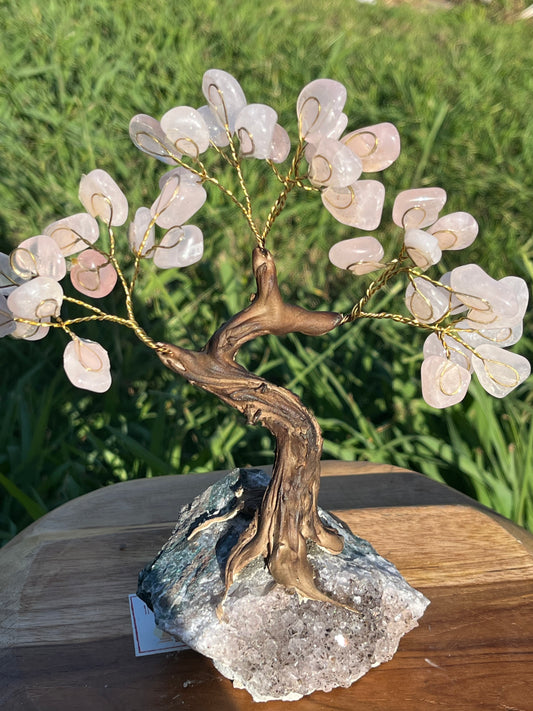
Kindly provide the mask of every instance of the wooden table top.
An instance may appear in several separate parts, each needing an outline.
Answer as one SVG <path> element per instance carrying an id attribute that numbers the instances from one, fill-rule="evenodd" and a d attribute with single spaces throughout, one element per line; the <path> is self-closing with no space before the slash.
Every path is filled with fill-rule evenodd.
<path id="1" fill-rule="evenodd" d="M 258 706 L 244 690 L 236 690 L 205 658 L 189 650 L 135 658 L 127 595 L 135 592 L 138 571 L 153 558 L 172 530 L 177 509 L 217 479 L 221 473 L 199 474 L 130 481 L 93 492 L 60 507 L 30 526 L 0 551 L 0 708 L 9 711 L 155 711 L 184 710 L 249 711 L 253 709 L 303 711 L 420 711 L 439 709 L 447 711 L 533 711 L 533 537 L 465 496 L 413 472 L 381 465 L 324 462 L 320 503 L 343 520 L 397 566 L 407 580 L 432 600 L 418 627 L 403 638 L 393 660 L 373 670 L 349 688 L 316 693 L 295 702 L 269 702 Z"/>

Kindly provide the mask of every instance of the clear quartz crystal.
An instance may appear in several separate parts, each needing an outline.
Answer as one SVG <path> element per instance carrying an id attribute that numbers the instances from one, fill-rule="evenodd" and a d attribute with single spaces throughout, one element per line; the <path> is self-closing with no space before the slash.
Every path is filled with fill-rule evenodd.
<path id="1" fill-rule="evenodd" d="M 301 91 L 297 101 L 297 112 L 300 134 L 305 139 L 312 133 L 314 143 L 318 140 L 315 136 L 330 137 L 335 134 L 340 121 L 344 122 L 342 110 L 347 96 L 346 89 L 341 83 L 330 79 L 317 79 L 306 85 Z"/>
<path id="2" fill-rule="evenodd" d="M 130 137 L 135 146 L 143 152 L 167 164 L 174 164 L 175 162 L 171 156 L 176 154 L 176 151 L 162 129 L 160 123 L 154 118 L 145 114 L 140 114 L 133 117 L 130 123 L 129 130 Z"/>
<path id="3" fill-rule="evenodd" d="M 448 291 L 443 287 L 433 283 L 422 277 L 416 277 L 407 285 L 405 296 L 405 304 L 410 313 L 421 323 L 433 323 L 443 318 L 449 311 L 450 300 Z"/>
<path id="4" fill-rule="evenodd" d="M 188 266 L 200 260 L 203 254 L 203 236 L 201 231 L 196 225 L 185 225 L 185 226 L 172 228 L 164 235 L 154 252 L 154 264 L 160 268 L 180 268 Z"/>
<path id="5" fill-rule="evenodd" d="M 317 145 L 310 162 L 309 171 L 309 178 L 311 183 L 316 186 L 330 186 L 334 188 L 344 188 L 356 182 L 362 171 L 362 165 L 360 159 L 342 143 L 336 140 L 323 137 Z"/>
<path id="6" fill-rule="evenodd" d="M 211 69 L 204 73 L 202 84 L 202 90 L 212 112 L 221 126 L 223 127 L 227 124 L 232 135 L 235 131 L 235 121 L 239 113 L 246 104 L 246 97 L 238 81 L 231 75 L 223 70 L 215 69 Z"/>
<path id="7" fill-rule="evenodd" d="M 408 254 L 416 266 L 424 270 L 439 262 L 442 256 L 442 252 L 437 241 L 436 237 L 420 229 L 408 229 L 405 234 L 404 243 Z"/>
<path id="8" fill-rule="evenodd" d="M 202 185 L 184 178 L 182 173 L 176 173 L 167 179 L 159 196 L 151 207 L 151 215 L 156 218 L 156 224 L 165 229 L 182 225 L 190 219 L 203 205 L 207 196 L 206 192 Z"/>
<path id="9" fill-rule="evenodd" d="M 15 317 L 38 321 L 47 317 L 59 315 L 63 297 L 63 291 L 59 283 L 52 278 L 39 276 L 22 284 L 7 297 L 7 305 Z"/>
<path id="10" fill-rule="evenodd" d="M 130 225 L 128 235 L 130 248 L 136 255 L 142 249 L 141 256 L 151 256 L 155 242 L 155 225 L 149 226 L 153 219 L 150 209 L 146 207 L 139 207 L 136 212 L 134 219 Z"/>
<path id="11" fill-rule="evenodd" d="M 264 104 L 247 104 L 239 113 L 236 119 L 235 125 L 235 129 L 240 141 L 241 154 L 245 157 L 252 157 L 260 159 L 269 159 L 272 151 L 272 144 L 275 128 L 277 124 L 277 112 L 269 106 Z"/>
<path id="12" fill-rule="evenodd" d="M 64 257 L 80 252 L 96 242 L 99 236 L 99 227 L 96 218 L 85 212 L 75 214 L 61 219 L 50 224 L 44 229 L 44 233 L 52 238 L 57 244 L 61 252 Z"/>
<path id="13" fill-rule="evenodd" d="M 0 294 L 0 338 L 5 336 L 14 332 L 16 327 L 12 314 L 7 304 L 6 297 Z"/>
<path id="14" fill-rule="evenodd" d="M 472 352 L 466 347 L 450 335 L 443 335 L 442 340 L 437 333 L 431 333 L 424 342 L 423 351 L 424 359 L 433 356 L 437 356 L 448 359 L 469 371 L 472 371 Z"/>

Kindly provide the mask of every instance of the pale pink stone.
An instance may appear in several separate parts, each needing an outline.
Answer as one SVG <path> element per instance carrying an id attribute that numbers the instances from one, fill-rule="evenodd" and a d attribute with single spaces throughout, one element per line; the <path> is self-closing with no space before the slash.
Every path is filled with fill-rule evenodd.
<path id="1" fill-rule="evenodd" d="M 229 145 L 229 140 L 228 135 L 223 125 L 221 125 L 217 118 L 216 114 L 214 114 L 209 105 L 205 105 L 198 108 L 198 111 L 204 120 L 208 129 L 210 141 L 216 146 L 223 147 Z"/>
<path id="2" fill-rule="evenodd" d="M 398 194 L 394 202 L 392 215 L 394 223 L 404 229 L 423 228 L 433 224 L 437 219 L 439 213 L 446 201 L 446 194 L 444 190 L 440 188 L 418 188 L 404 191 Z"/>
<path id="3" fill-rule="evenodd" d="M 15 317 L 38 321 L 45 318 L 59 316 L 63 297 L 63 290 L 57 281 L 49 277 L 39 276 L 18 286 L 7 298 L 7 304 L 9 309 Z"/>
<path id="4" fill-rule="evenodd" d="M 290 152 L 291 144 L 289 135 L 285 129 L 277 123 L 274 128 L 270 150 L 269 158 L 275 163 L 280 163 L 286 160 Z"/>
<path id="5" fill-rule="evenodd" d="M 470 308 L 468 315 L 468 320 L 479 326 L 490 328 L 515 325 L 521 321 L 527 304 L 527 286 L 523 280 L 517 277 L 507 277 L 499 282 L 487 275 L 482 268 L 475 264 L 469 264 L 458 267 L 451 272 L 450 281 L 451 287 L 460 301 Z"/>
<path id="6" fill-rule="evenodd" d="M 100 298 L 109 294 L 113 289 L 117 280 L 117 272 L 107 256 L 94 250 L 85 250 L 79 256 L 73 265 L 70 273 L 70 277 L 73 285 L 78 291 L 85 295 L 95 298 Z"/>
<path id="7" fill-rule="evenodd" d="M 309 180 L 315 186 L 320 186 L 336 188 L 344 188 L 354 184 L 362 173 L 361 161 L 345 146 L 339 141 L 327 138 L 323 138 L 317 145 L 309 166 Z"/>
<path id="8" fill-rule="evenodd" d="M 297 101 L 297 113 L 299 125 L 299 133 L 301 137 L 306 138 L 312 133 L 313 141 L 317 141 L 316 135 L 323 137 L 334 136 L 342 120 L 342 112 L 346 99 L 346 88 L 339 82 L 329 79 L 317 79 L 306 85 L 301 91 Z"/>
<path id="9" fill-rule="evenodd" d="M 140 207 L 136 212 L 133 222 L 130 225 L 128 234 L 130 247 L 135 255 L 140 254 L 145 257 L 151 257 L 155 242 L 155 225 L 151 224 L 153 219 L 149 208 L 145 207 Z"/>
<path id="10" fill-rule="evenodd" d="M 8 307 L 6 297 L 0 294 L 0 338 L 5 336 L 15 331 L 16 325 L 13 319 L 13 316 L 11 312 Z"/>
<path id="11" fill-rule="evenodd" d="M 210 144 L 209 135 L 209 131 L 203 116 L 194 108 L 187 106 L 180 106 L 172 109 L 165 113 L 161 119 L 160 125 L 166 136 L 175 147 L 179 154 L 184 154 L 196 159 L 199 155 L 207 150 Z"/>
<path id="12" fill-rule="evenodd" d="M 52 238 L 57 244 L 63 256 L 70 256 L 87 248 L 95 242 L 99 236 L 99 228 L 98 223 L 94 217 L 87 213 L 79 213 L 63 218 L 50 224 L 44 229 L 44 233 Z"/>
<path id="13" fill-rule="evenodd" d="M 433 323 L 441 319 L 449 313 L 449 294 L 445 288 L 440 287 L 421 277 L 413 279 L 407 286 L 405 296 L 405 303 L 407 308 L 414 317 L 421 323 Z"/>
<path id="14" fill-rule="evenodd" d="M 4 253 L 0 253 L 0 294 L 6 296 L 19 285 L 24 282 L 24 279 L 16 274 L 11 267 L 10 256 Z"/>
<path id="15" fill-rule="evenodd" d="M 95 169 L 88 174 L 82 176 L 79 188 L 79 197 L 87 212 L 94 217 L 100 217 L 107 224 L 113 226 L 120 226 L 126 222 L 128 215 L 128 203 L 125 195 L 108 173 L 100 169 Z"/>
<path id="16" fill-rule="evenodd" d="M 400 151 L 400 136 L 395 126 L 390 123 L 381 123 L 353 131 L 340 140 L 361 159 L 363 172 L 374 172 L 381 171 L 387 168 L 398 158 Z"/>
<path id="17" fill-rule="evenodd" d="M 431 356 L 438 356 L 442 358 L 446 358 L 467 370 L 472 372 L 472 352 L 464 345 L 449 335 L 443 335 L 443 342 L 436 333 L 431 333 L 424 342 L 423 351 L 424 358 L 428 358 Z"/>
<path id="18" fill-rule="evenodd" d="M 73 385 L 79 388 L 101 393 L 107 391 L 111 384 L 110 362 L 107 351 L 99 344 L 90 340 L 76 338 L 68 343 L 64 352 L 63 360 L 65 372 Z"/>
<path id="19" fill-rule="evenodd" d="M 197 226 L 191 225 L 182 226 L 171 229 L 164 235 L 156 249 L 154 255 L 154 264 L 160 268 L 180 268 L 188 266 L 200 260 L 203 254 L 203 236 L 201 231 Z"/>
<path id="20" fill-rule="evenodd" d="M 17 322 L 15 330 L 9 335 L 16 339 L 21 339 L 29 341 L 37 341 L 43 339 L 49 333 L 50 328 L 46 326 L 26 324 L 28 323 Z M 39 319 L 39 323 L 42 324 L 50 322 L 50 317 Z"/>
<path id="21" fill-rule="evenodd" d="M 235 130 L 239 138 L 241 154 L 245 157 L 252 157 L 260 159 L 266 159 L 270 157 L 274 132 L 277 122 L 277 112 L 269 106 L 264 104 L 249 104 L 242 108 L 237 117 L 235 123 Z"/>
<path id="22" fill-rule="evenodd" d="M 130 123 L 129 130 L 130 137 L 135 146 L 143 152 L 167 164 L 175 164 L 174 156 L 179 157 L 178 153 L 163 131 L 159 122 L 154 118 L 148 115 L 140 114 L 133 117 Z"/>
<path id="23" fill-rule="evenodd" d="M 326 188 L 321 194 L 322 201 L 327 210 L 340 222 L 346 225 L 364 230 L 372 230 L 377 228 L 381 220 L 385 194 L 385 189 L 382 183 L 372 180 L 359 180 L 352 185 L 345 188 Z"/>
<path id="24" fill-rule="evenodd" d="M 422 230 L 416 229 L 409 229 L 405 232 L 404 243 L 408 254 L 416 266 L 424 270 L 439 262 L 442 256 L 442 253 L 437 240 L 434 236 Z"/>
<path id="25" fill-rule="evenodd" d="M 425 401 L 431 406 L 439 409 L 453 405 L 463 400 L 467 392 L 471 377 L 469 371 L 448 359 L 435 355 L 431 355 L 422 362 L 421 373 L 422 394 Z"/>
<path id="26" fill-rule="evenodd" d="M 339 115 L 335 124 L 331 123 L 331 124 L 328 130 L 314 132 L 310 133 L 306 136 L 306 141 L 308 144 L 315 145 L 319 143 L 322 138 L 327 138 L 339 140 L 348 123 L 348 116 L 344 113 L 341 112 Z"/>
<path id="27" fill-rule="evenodd" d="M 204 73 L 202 84 L 202 91 L 207 100 L 211 110 L 217 118 L 221 126 L 228 125 L 231 133 L 233 134 L 235 130 L 235 121 L 239 113 L 246 104 L 246 97 L 238 81 L 231 75 L 223 70 L 215 69 L 210 69 Z"/>
<path id="28" fill-rule="evenodd" d="M 168 171 L 161 176 L 158 182 L 159 188 L 162 191 L 167 182 L 170 178 L 179 178 L 180 182 L 185 183 L 189 183 L 193 185 L 201 185 L 201 181 L 200 177 L 184 166 L 180 166 Z"/>
<path id="29" fill-rule="evenodd" d="M 151 208 L 151 215 L 156 218 L 156 224 L 165 229 L 183 225 L 201 208 L 205 201 L 207 196 L 206 192 L 202 185 L 195 183 L 183 178 L 182 174 L 176 174 L 167 179 L 160 195 L 153 204 Z"/>
<path id="30" fill-rule="evenodd" d="M 340 268 L 349 270 L 358 275 L 368 273 L 384 266 L 381 262 L 384 254 L 383 248 L 379 241 L 373 237 L 369 236 L 363 236 L 344 240 L 333 245 L 329 251 L 329 259 L 331 263 Z"/>
<path id="31" fill-rule="evenodd" d="M 502 398 L 527 379 L 531 371 L 531 366 L 527 359 L 522 356 L 490 344 L 477 346 L 476 353 L 478 357 L 474 357 L 472 363 L 480 384 L 490 394 L 498 398 Z"/>
<path id="32" fill-rule="evenodd" d="M 477 221 L 469 214 L 465 212 L 456 212 L 444 216 L 428 228 L 428 232 L 432 234 L 437 238 L 441 250 L 458 250 L 470 246 L 476 238 L 479 230 Z"/>
<path id="33" fill-rule="evenodd" d="M 463 341 L 474 348 L 483 344 L 492 344 L 502 348 L 506 348 L 515 344 L 519 341 L 523 333 L 523 323 L 521 322 L 513 326 L 502 326 L 494 328 L 486 328 L 480 327 L 467 319 L 464 319 L 454 324 L 454 329 Z"/>
<path id="34" fill-rule="evenodd" d="M 468 307 L 463 304 L 455 294 L 451 288 L 451 272 L 447 272 L 439 278 L 439 283 L 447 288 L 450 301 L 449 304 L 449 311 L 450 315 L 455 315 L 462 312 L 466 311 Z"/>
<path id="35" fill-rule="evenodd" d="M 18 245 L 12 252 L 10 256 L 11 269 L 22 279 L 27 279 L 37 276 L 47 276 L 59 282 L 66 274 L 66 262 L 57 243 L 47 235 L 38 235 L 25 240 Z"/>

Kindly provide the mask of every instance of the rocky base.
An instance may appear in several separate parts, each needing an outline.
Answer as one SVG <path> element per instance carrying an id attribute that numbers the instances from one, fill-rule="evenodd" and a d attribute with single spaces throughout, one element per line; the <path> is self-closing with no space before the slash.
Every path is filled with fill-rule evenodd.
<path id="1" fill-rule="evenodd" d="M 369 543 L 353 535 L 338 519 L 320 509 L 322 520 L 341 533 L 345 541 L 344 551 L 335 557 L 310 542 L 308 555 L 315 571 L 317 586 L 340 604 L 334 604 L 300 599 L 274 582 L 262 559 L 256 559 L 236 579 L 224 603 L 222 621 L 217 616 L 217 607 L 223 598 L 225 564 L 229 553 L 249 521 L 270 478 L 261 471 L 236 469 L 181 510 L 174 532 L 154 561 L 140 573 L 138 594 L 153 610 L 159 627 L 211 659 L 218 670 L 233 681 L 236 687 L 246 689 L 255 701 L 296 700 L 316 690 L 329 691 L 337 686 L 348 687 L 370 669 L 390 659 L 396 651 L 401 637 L 415 626 L 430 601 L 409 585 L 393 565 L 378 555 Z"/>

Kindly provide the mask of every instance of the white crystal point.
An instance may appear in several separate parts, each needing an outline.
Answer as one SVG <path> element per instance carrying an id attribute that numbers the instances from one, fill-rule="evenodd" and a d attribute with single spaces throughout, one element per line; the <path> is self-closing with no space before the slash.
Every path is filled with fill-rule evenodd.
<path id="1" fill-rule="evenodd" d="M 180 157 L 173 145 L 166 136 L 159 122 L 154 118 L 145 114 L 140 114 L 133 117 L 130 123 L 129 130 L 130 137 L 135 146 L 143 152 L 167 164 L 175 164 L 174 155 L 177 159 Z"/>
<path id="2" fill-rule="evenodd" d="M 442 256 L 442 252 L 439 246 L 438 241 L 434 236 L 420 229 L 408 229 L 405 234 L 404 243 L 408 254 L 414 264 L 424 270 L 439 262 Z"/>
<path id="3" fill-rule="evenodd" d="M 333 245 L 329 251 L 329 260 L 336 266 L 342 269 L 346 269 L 351 271 L 357 275 L 361 275 L 383 267 L 384 265 L 380 263 L 384 253 L 383 247 L 377 239 L 371 236 L 363 236 L 344 240 Z"/>
<path id="4" fill-rule="evenodd" d="M 188 106 L 180 106 L 172 109 L 165 113 L 161 119 L 161 128 L 167 137 L 175 147 L 179 154 L 185 154 L 195 159 L 209 148 L 210 142 L 209 131 L 205 121 L 201 113 L 197 110 Z"/>
<path id="5" fill-rule="evenodd" d="M 229 145 L 229 139 L 225 129 L 219 122 L 216 115 L 214 114 L 209 105 L 204 105 L 198 108 L 198 111 L 204 120 L 208 129 L 210 141 L 217 147 L 224 147 Z"/>
<path id="6" fill-rule="evenodd" d="M 16 328 L 16 325 L 13 319 L 13 316 L 7 304 L 6 297 L 0 294 L 0 338 L 5 336 L 14 332 Z"/>
<path id="7" fill-rule="evenodd" d="M 79 213 L 63 218 L 50 224 L 44 229 L 44 233 L 52 238 L 57 244 L 64 257 L 80 252 L 96 242 L 99 236 L 99 228 L 98 223 L 94 217 L 87 213 Z"/>
<path id="8" fill-rule="evenodd" d="M 452 361 L 436 355 L 431 355 L 423 361 L 421 369 L 421 381 L 423 398 L 430 406 L 440 409 L 453 405 L 463 400 L 467 392 L 471 377 L 469 371 Z"/>
<path id="9" fill-rule="evenodd" d="M 30 279 L 35 276 L 45 276 L 60 281 L 66 274 L 66 262 L 56 242 L 47 235 L 38 235 L 25 240 L 18 245 L 12 252 L 10 256 L 11 269 L 22 279 Z"/>
<path id="10" fill-rule="evenodd" d="M 519 341 L 523 333 L 523 323 L 521 322 L 513 326 L 502 326 L 495 328 L 481 328 L 466 318 L 454 324 L 454 329 L 462 340 L 469 345 L 475 348 L 480 345 L 485 344 L 490 344 L 495 345 L 501 348 L 506 348 L 515 344 Z"/>
<path id="11" fill-rule="evenodd" d="M 198 183 L 189 181 L 182 173 L 177 173 L 168 178 L 163 187 L 160 195 L 153 204 L 151 208 L 151 215 L 156 218 L 156 224 L 165 229 L 183 225 L 188 220 L 201 208 L 205 201 L 207 196 L 205 189 Z"/>
<path id="12" fill-rule="evenodd" d="M 491 344 L 477 346 L 476 353 L 478 357 L 474 357 L 472 361 L 473 366 L 480 383 L 487 392 L 495 397 L 502 398 L 523 382 L 529 377 L 531 370 L 530 362 L 524 357 Z"/>
<path id="13" fill-rule="evenodd" d="M 238 81 L 230 74 L 222 70 L 216 69 L 210 69 L 204 73 L 202 84 L 202 90 L 212 111 L 222 127 L 227 125 L 231 134 L 235 132 L 235 120 L 242 109 L 246 104 L 246 97 Z"/>
<path id="14" fill-rule="evenodd" d="M 422 188 L 407 190 L 399 193 L 394 202 L 392 216 L 395 224 L 405 229 L 422 228 L 426 227 L 434 223 L 437 219 L 439 213 L 446 201 L 446 192 L 440 188 Z"/>
<path id="15" fill-rule="evenodd" d="M 405 304 L 410 313 L 421 323 L 433 323 L 441 319 L 448 314 L 450 301 L 449 293 L 444 287 L 436 285 L 422 277 L 416 277 L 407 285 L 405 296 Z"/>
<path id="16" fill-rule="evenodd" d="M 201 231 L 196 225 L 186 225 L 182 227 L 175 227 L 167 232 L 161 240 L 154 253 L 154 263 L 157 267 L 165 269 L 170 268 L 180 268 L 188 266 L 200 260 L 203 254 L 203 236 Z"/>
<path id="17" fill-rule="evenodd" d="M 506 277 L 498 282 L 485 273 L 483 269 L 476 264 L 467 264 L 452 270 L 450 278 L 451 287 L 461 302 L 470 308 L 467 318 L 474 325 L 481 327 L 494 328 L 502 326 L 514 326 L 522 321 L 529 297 L 527 283 L 518 277 Z"/>
<path id="18" fill-rule="evenodd" d="M 7 306 L 15 317 L 38 321 L 45 318 L 59 315 L 63 297 L 63 291 L 59 283 L 52 278 L 39 276 L 22 284 L 7 297 Z"/>
<path id="19" fill-rule="evenodd" d="M 473 243 L 477 236 L 479 229 L 477 221 L 468 213 L 464 212 L 456 212 L 444 216 L 428 228 L 428 232 L 432 234 L 437 238 L 441 250 L 458 250 L 469 246 Z"/>
<path id="20" fill-rule="evenodd" d="M 19 285 L 24 282 L 24 279 L 16 274 L 13 270 L 11 266 L 10 256 L 4 253 L 0 253 L 0 293 L 6 296 Z"/>
<path id="21" fill-rule="evenodd" d="M 248 104 L 242 108 L 235 120 L 235 130 L 239 138 L 241 154 L 245 157 L 252 157 L 260 159 L 269 159 L 272 151 L 272 144 L 275 128 L 277 124 L 277 112 L 269 106 L 264 104 Z"/>
<path id="22" fill-rule="evenodd" d="M 377 228 L 381 220 L 385 195 L 385 189 L 382 183 L 372 180 L 359 180 L 352 185 L 344 188 L 337 188 L 327 187 L 321 194 L 322 201 L 327 210 L 340 222 L 346 225 L 364 230 L 372 230 Z"/>
<path id="23" fill-rule="evenodd" d="M 341 141 L 361 159 L 363 172 L 377 172 L 386 169 L 398 158 L 401 149 L 399 133 L 393 124 L 385 122 L 362 128 L 352 132 L 343 137 Z"/>
<path id="24" fill-rule="evenodd" d="M 355 183 L 361 174 L 362 170 L 361 161 L 343 144 L 335 139 L 323 138 L 317 145 L 309 166 L 309 180 L 315 186 L 320 186 L 336 188 L 344 188 Z"/>
<path id="25" fill-rule="evenodd" d="M 280 124 L 276 124 L 274 128 L 270 150 L 269 158 L 275 163 L 280 163 L 286 160 L 290 152 L 291 146 L 290 138 L 288 133 Z"/>
<path id="26" fill-rule="evenodd" d="M 63 359 L 65 372 L 73 385 L 79 388 L 101 393 L 107 391 L 111 384 L 110 362 L 107 351 L 99 344 L 90 340 L 75 338 L 65 348 Z"/>
<path id="27" fill-rule="evenodd" d="M 451 336 L 446 334 L 442 336 L 442 341 L 437 333 L 431 333 L 424 342 L 423 351 L 424 358 L 428 358 L 431 356 L 438 356 L 442 358 L 446 358 L 467 370 L 472 372 L 472 352 L 464 345 Z"/>
<path id="28" fill-rule="evenodd" d="M 120 226 L 126 222 L 128 214 L 128 202 L 123 192 L 107 172 L 100 169 L 95 169 L 88 174 L 82 176 L 79 188 L 79 197 L 87 212 L 94 217 L 99 217 L 107 224 L 113 226 Z"/>
<path id="29" fill-rule="evenodd" d="M 342 112 L 346 99 L 346 88 L 339 82 L 329 79 L 317 79 L 306 85 L 301 91 L 297 101 L 297 112 L 300 136 L 307 139 L 312 133 L 313 142 L 317 142 L 318 137 L 335 137 L 339 126 L 344 122 Z"/>
<path id="30" fill-rule="evenodd" d="M 150 224 L 153 218 L 150 209 L 146 207 L 141 207 L 137 209 L 133 222 L 130 224 L 128 236 L 130 247 L 135 255 L 141 254 L 142 257 L 151 257 L 155 242 L 155 226 Z"/>

